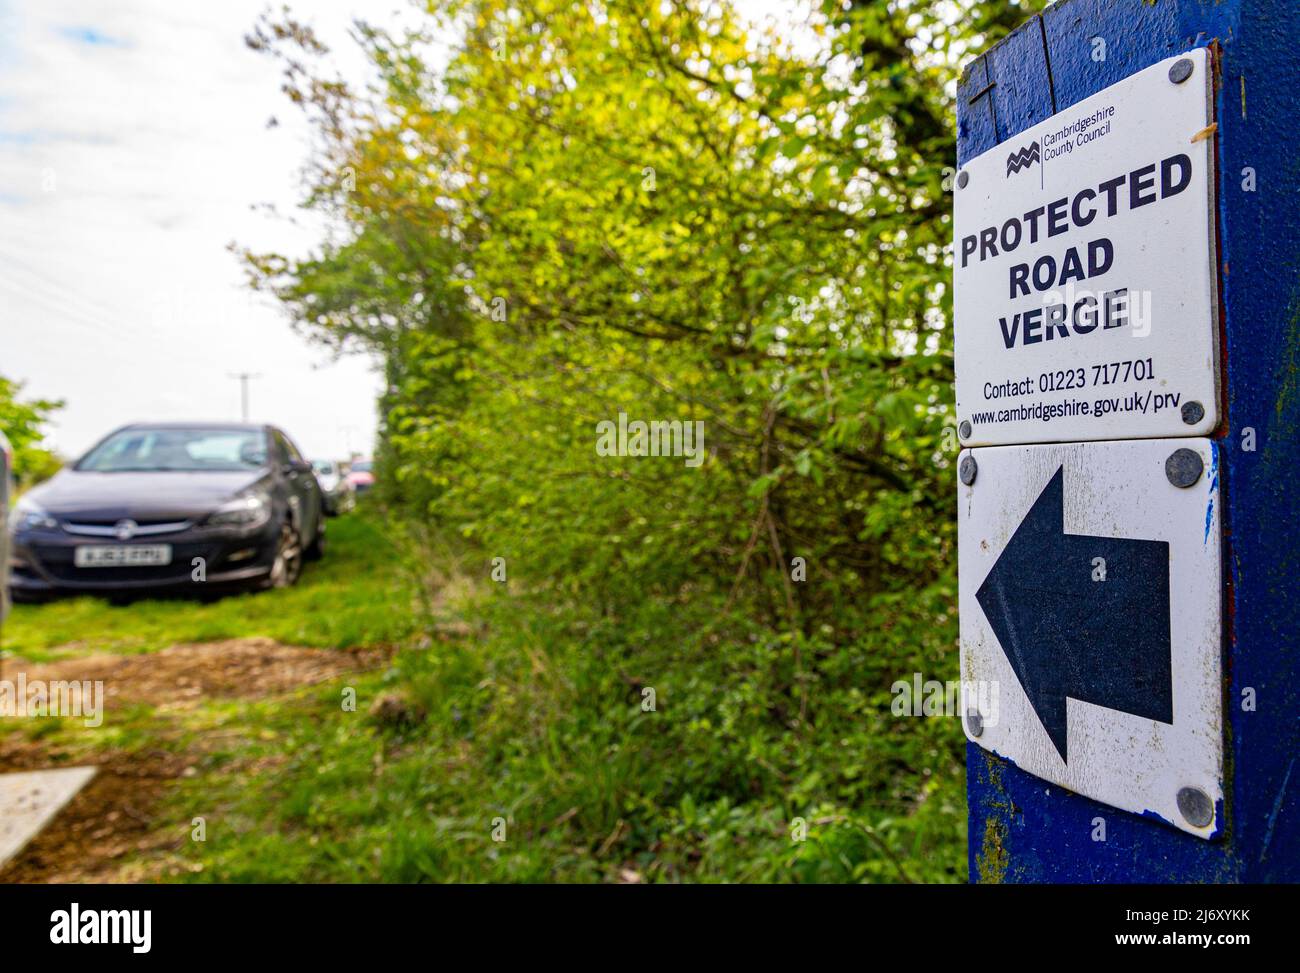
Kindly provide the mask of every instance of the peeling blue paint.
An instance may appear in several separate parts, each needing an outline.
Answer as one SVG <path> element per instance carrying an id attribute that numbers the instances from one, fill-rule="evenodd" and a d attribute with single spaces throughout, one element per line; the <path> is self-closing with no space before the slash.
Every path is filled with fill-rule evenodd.
<path id="1" fill-rule="evenodd" d="M 1260 860 L 1266 855 L 1271 842 L 1278 815 L 1281 810 L 1283 801 L 1288 789 L 1295 762 L 1294 757 L 1289 764 L 1282 785 L 1279 791 L 1270 816 L 1265 834 Z"/>
<path id="2" fill-rule="evenodd" d="M 1211 533 L 1214 509 L 1214 499 L 1218 484 L 1218 448 L 1216 444 L 1211 444 L 1211 462 L 1209 480 L 1209 496 L 1206 515 L 1203 544 L 1208 543 Z"/>
<path id="3" fill-rule="evenodd" d="M 1148 809 L 1143 811 L 1140 817 L 1146 819 L 1154 820 L 1164 825 L 1171 826 L 1175 826 L 1173 822 L 1153 810 Z"/>

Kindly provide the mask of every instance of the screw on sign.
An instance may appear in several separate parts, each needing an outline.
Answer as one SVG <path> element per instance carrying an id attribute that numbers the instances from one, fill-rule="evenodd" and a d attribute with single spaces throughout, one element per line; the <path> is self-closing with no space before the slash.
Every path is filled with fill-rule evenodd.
<path id="1" fill-rule="evenodd" d="M 1180 58 L 1170 67 L 1168 76 L 1171 81 L 1176 84 L 1180 84 L 1189 79 L 1192 75 L 1194 68 L 1193 62 L 1189 59 L 1185 58 Z"/>
<path id="2" fill-rule="evenodd" d="M 959 475 L 962 483 L 969 486 L 974 483 L 978 470 L 978 466 L 976 461 L 972 455 L 966 455 L 961 461 L 959 465 Z"/>
<path id="3" fill-rule="evenodd" d="M 1200 478 L 1203 468 L 1203 462 L 1200 456 L 1196 451 L 1185 448 L 1180 448 L 1172 453 L 1166 461 L 1165 466 L 1166 475 L 1172 484 L 1181 488 L 1187 488 L 1193 486 Z"/>

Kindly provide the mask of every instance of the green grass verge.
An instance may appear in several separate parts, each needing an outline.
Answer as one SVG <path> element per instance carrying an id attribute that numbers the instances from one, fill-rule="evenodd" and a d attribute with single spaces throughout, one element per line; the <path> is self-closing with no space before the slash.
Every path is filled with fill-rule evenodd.
<path id="1" fill-rule="evenodd" d="M 307 564 L 299 584 L 291 589 L 229 596 L 207 602 L 188 597 L 139 600 L 116 605 L 100 597 L 61 598 L 44 604 L 15 605 L 3 631 L 3 649 L 36 662 L 93 652 L 130 653 L 154 651 L 179 643 L 265 635 L 287 644 L 327 648 L 395 643 L 411 636 L 420 623 L 411 583 L 399 569 L 400 555 L 379 522 L 361 513 L 328 521 L 329 551 L 323 561 Z"/>
<path id="2" fill-rule="evenodd" d="M 68 719 L 25 728 L 72 759 L 93 761 L 96 751 L 182 754 L 193 770 L 170 786 L 154 822 L 180 842 L 160 865 L 169 880 L 238 882 L 599 881 L 961 881 L 966 877 L 961 732 L 956 721 L 890 718 L 889 672 L 870 641 L 840 649 L 845 675 L 812 695 L 810 719 L 796 723 L 789 711 L 793 654 L 758 628 L 746 634 L 743 612 L 721 632 L 703 634 L 722 607 L 706 593 L 676 605 L 648 598 L 615 619 L 486 584 L 439 610 L 473 619 L 473 626 L 441 626 L 460 635 L 429 639 L 435 621 L 419 610 L 411 573 L 379 524 L 360 515 L 335 521 L 325 562 L 310 566 L 297 588 L 216 602 L 144 601 L 121 607 L 87 598 L 17 608 L 6 642 L 30 658 L 108 650 L 146 652 L 178 642 L 260 635 L 320 648 L 385 643 L 401 647 L 388 666 L 264 699 L 204 699 L 191 708 L 132 706 L 91 731 Z M 371 714 L 385 696 L 399 701 L 403 720 Z M 188 840 L 195 817 L 205 821 L 205 841 Z M 646 710 L 644 687 L 656 689 L 656 706 Z M 805 654 L 831 649 L 809 642 Z"/>

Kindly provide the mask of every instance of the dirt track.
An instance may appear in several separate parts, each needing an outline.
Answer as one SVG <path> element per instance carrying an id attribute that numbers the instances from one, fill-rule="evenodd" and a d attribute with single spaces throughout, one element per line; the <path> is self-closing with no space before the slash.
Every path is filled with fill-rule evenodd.
<path id="1" fill-rule="evenodd" d="M 99 773 L 17 857 L 0 869 L 0 882 L 86 882 L 147 881 L 159 878 L 164 856 L 188 839 L 189 822 L 159 822 L 154 817 L 169 784 L 191 773 L 202 753 L 151 748 L 131 751 L 99 750 L 89 760 L 83 752 L 73 753 L 12 732 L 0 737 L 0 770 L 27 770 L 86 763 L 99 765 Z M 206 699 L 257 699 L 278 695 L 343 675 L 382 666 L 389 654 L 385 649 L 326 650 L 287 646 L 264 637 L 172 646 L 160 652 L 135 655 L 94 655 L 42 665 L 9 659 L 5 664 L 6 678 L 22 670 L 29 680 L 103 680 L 105 725 L 110 725 L 117 706 L 141 704 L 153 706 L 160 717 L 201 704 Z M 132 865 L 125 860 L 132 857 L 145 859 Z"/>

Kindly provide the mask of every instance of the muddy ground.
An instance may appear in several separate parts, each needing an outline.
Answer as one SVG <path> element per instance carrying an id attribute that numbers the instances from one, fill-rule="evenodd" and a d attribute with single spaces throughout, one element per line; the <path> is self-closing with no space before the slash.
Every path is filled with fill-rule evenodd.
<path id="1" fill-rule="evenodd" d="M 169 787 L 191 774 L 203 753 L 203 742 L 179 749 L 96 750 L 91 756 L 12 731 L 0 735 L 0 772 L 92 764 L 100 768 L 94 778 L 23 851 L 0 869 L 0 883 L 152 881 L 162 877 L 166 861 L 189 838 L 188 823 L 158 821 L 159 806 Z M 5 679 L 25 671 L 28 680 L 90 680 L 104 683 L 105 723 L 111 719 L 115 707 L 142 704 L 152 706 L 159 718 L 158 739 L 174 742 L 184 734 L 167 728 L 168 716 L 216 699 L 260 699 L 282 695 L 353 672 L 382 667 L 390 654 L 384 649 L 323 650 L 284 645 L 262 637 L 205 643 L 177 645 L 159 652 L 133 655 L 94 655 L 38 665 L 14 658 L 4 662 Z"/>

